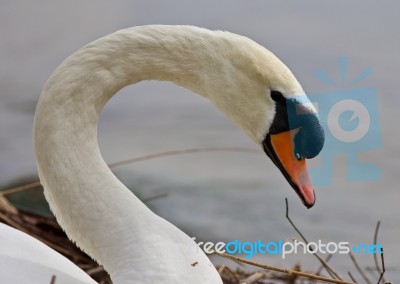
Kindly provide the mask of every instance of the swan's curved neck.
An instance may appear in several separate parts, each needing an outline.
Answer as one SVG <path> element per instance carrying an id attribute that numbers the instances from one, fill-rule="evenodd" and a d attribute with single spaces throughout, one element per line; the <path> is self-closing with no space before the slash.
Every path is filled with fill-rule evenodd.
<path id="1" fill-rule="evenodd" d="M 101 111 L 106 102 L 119 90 L 125 86 L 144 80 L 168 80 L 207 97 L 223 84 L 214 78 L 222 79 L 227 69 L 221 62 L 220 53 L 216 52 L 220 43 L 212 32 L 192 27 L 177 29 L 153 26 L 123 30 L 100 39 L 84 47 L 61 64 L 46 84 L 37 107 L 34 130 L 34 140 L 40 178 L 45 190 L 45 195 L 60 224 L 71 238 L 84 250 L 106 267 L 115 280 L 123 274 L 132 272 L 131 279 L 150 270 L 149 263 L 158 263 L 163 256 L 169 261 L 167 251 L 161 253 L 158 246 L 168 247 L 168 237 L 173 238 L 176 228 L 169 228 L 169 224 L 155 215 L 132 194 L 111 172 L 101 156 L 97 141 L 97 122 Z M 171 246 L 190 245 L 185 241 L 178 245 L 176 240 L 172 240 Z M 136 271 L 144 265 L 148 265 L 144 272 Z M 155 265 L 154 270 L 160 269 Z"/>

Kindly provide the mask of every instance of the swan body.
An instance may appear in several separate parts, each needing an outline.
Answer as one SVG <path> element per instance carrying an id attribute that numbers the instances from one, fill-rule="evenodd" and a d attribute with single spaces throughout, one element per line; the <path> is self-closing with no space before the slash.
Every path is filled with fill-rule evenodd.
<path id="1" fill-rule="evenodd" d="M 50 283 L 53 276 L 56 276 L 56 283 L 96 284 L 97 283 L 82 270 L 69 260 L 60 254 L 36 239 L 20 231 L 1 223 L 0 224 L 0 265 L 1 269 L 0 280 L 1 283 Z"/>
<path id="2" fill-rule="evenodd" d="M 107 101 L 124 86 L 147 80 L 166 80 L 188 89 L 207 98 L 261 147 L 279 168 L 307 207 L 314 205 L 314 194 L 305 167 L 305 158 L 312 158 L 322 149 L 323 133 L 313 105 L 305 103 L 300 104 L 310 117 L 293 129 L 287 124 L 287 115 L 283 106 L 305 95 L 299 83 L 287 67 L 269 51 L 247 38 L 227 32 L 215 31 L 189 26 L 163 26 L 155 25 L 135 27 L 119 31 L 99 39 L 87 45 L 65 60 L 54 72 L 45 85 L 37 106 L 34 125 L 34 141 L 39 175 L 48 202 L 59 223 L 73 241 L 83 250 L 104 266 L 115 283 L 222 283 L 220 276 L 208 258 L 201 250 L 193 249 L 196 245 L 192 239 L 169 222 L 153 213 L 112 174 L 101 156 L 97 141 L 97 124 L 100 113 Z M 304 148 L 312 140 L 314 147 Z"/>

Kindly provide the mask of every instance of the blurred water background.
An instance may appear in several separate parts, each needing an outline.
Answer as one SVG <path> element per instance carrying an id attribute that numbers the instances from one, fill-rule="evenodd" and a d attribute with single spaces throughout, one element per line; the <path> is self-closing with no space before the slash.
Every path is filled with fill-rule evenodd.
<path id="1" fill-rule="evenodd" d="M 398 173 L 400 154 L 398 143 L 398 121 L 400 97 L 398 88 L 400 57 L 399 17 L 400 1 L 353 1 L 349 2 L 305 1 L 127 1 L 17 1 L 0 2 L 0 186 L 4 187 L 18 179 L 35 176 L 36 172 L 32 143 L 32 127 L 35 105 L 45 81 L 62 60 L 88 42 L 119 29 L 143 24 L 190 24 L 212 29 L 221 29 L 247 36 L 270 49 L 288 65 L 308 93 L 326 92 L 334 89 L 316 78 L 315 71 L 322 69 L 334 79 L 339 77 L 337 60 L 341 55 L 349 58 L 348 77 L 353 78 L 368 66 L 374 73 L 359 86 L 376 87 L 383 148 L 362 154 L 362 158 L 379 166 L 383 172 L 379 182 L 349 182 L 346 178 L 346 158 L 340 155 L 334 159 L 334 185 L 316 188 L 317 202 L 314 208 L 307 210 L 272 163 L 263 154 L 229 153 L 197 154 L 151 160 L 117 168 L 113 170 L 134 192 L 143 197 L 168 192 L 168 197 L 153 201 L 150 205 L 153 210 L 199 240 L 222 241 L 288 240 L 297 236 L 285 218 L 284 198 L 289 197 L 292 217 L 310 240 L 347 241 L 351 244 L 371 243 L 376 222 L 382 220 L 379 238 L 385 250 L 388 279 L 400 280 L 400 248 L 398 242 L 400 235 Z M 172 84 L 163 82 L 143 82 L 122 90 L 107 104 L 99 123 L 99 142 L 105 161 L 112 162 L 156 152 L 197 147 L 257 147 L 204 99 Z M 304 269 L 315 270 L 319 265 L 312 256 L 290 255 L 283 261 L 280 256 L 258 256 L 254 259 L 288 267 L 300 262 Z M 342 274 L 354 269 L 347 256 L 335 255 L 332 261 Z M 372 255 L 360 255 L 362 265 L 373 266 Z"/>

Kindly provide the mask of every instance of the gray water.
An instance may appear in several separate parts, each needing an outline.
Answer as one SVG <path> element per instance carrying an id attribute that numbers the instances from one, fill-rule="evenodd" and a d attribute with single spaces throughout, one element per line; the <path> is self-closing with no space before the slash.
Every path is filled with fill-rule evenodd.
<path id="1" fill-rule="evenodd" d="M 400 280 L 400 248 L 397 243 L 400 235 L 399 218 L 398 162 L 400 155 L 398 148 L 399 62 L 400 39 L 398 33 L 400 22 L 398 15 L 400 4 L 396 2 L 354 1 L 339 5 L 322 1 L 308 1 L 300 4 L 278 1 L 221 1 L 217 3 L 210 1 L 195 2 L 165 1 L 118 1 L 89 2 L 75 1 L 6 1 L 0 2 L 0 142 L 0 185 L 36 173 L 31 137 L 34 109 L 42 86 L 55 67 L 66 57 L 86 43 L 121 28 L 146 24 L 190 24 L 213 29 L 227 30 L 250 37 L 271 50 L 289 66 L 309 94 L 333 90 L 315 77 L 315 71 L 322 69 L 333 78 L 339 78 L 337 59 L 341 56 L 349 57 L 348 77 L 353 78 L 368 66 L 374 73 L 360 86 L 376 88 L 383 147 L 361 155 L 363 160 L 375 163 L 382 171 L 382 178 L 376 182 L 351 182 L 346 179 L 346 158 L 342 155 L 334 158 L 334 185 L 316 187 L 317 202 L 314 208 L 307 210 L 272 163 L 263 154 L 225 153 L 197 154 L 156 159 L 116 168 L 115 173 L 135 192 L 143 197 L 168 192 L 168 197 L 153 201 L 150 205 L 153 210 L 191 235 L 203 240 L 222 241 L 289 240 L 297 236 L 284 217 L 284 198 L 289 197 L 291 216 L 310 240 L 347 241 L 352 244 L 371 243 L 376 222 L 382 220 L 379 238 L 384 247 L 388 279 Z M 111 100 L 103 112 L 99 127 L 100 147 L 107 163 L 156 152 L 197 147 L 224 146 L 257 148 L 254 144 L 204 99 L 169 83 L 145 82 L 126 88 Z M 291 255 L 284 261 L 278 256 L 258 256 L 254 258 L 275 265 L 290 267 L 299 261 L 306 270 L 314 271 L 319 266 L 312 256 Z M 347 256 L 334 255 L 332 262 L 344 276 L 348 270 L 354 270 Z M 373 266 L 372 255 L 360 255 L 362 265 Z"/>

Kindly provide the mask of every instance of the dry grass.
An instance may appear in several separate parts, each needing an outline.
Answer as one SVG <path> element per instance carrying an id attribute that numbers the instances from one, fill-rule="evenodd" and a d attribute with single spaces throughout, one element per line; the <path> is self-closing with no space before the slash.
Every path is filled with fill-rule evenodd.
<path id="1" fill-rule="evenodd" d="M 32 189 L 42 194 L 43 189 L 39 181 L 21 185 L 13 188 L 0 191 L 0 221 L 28 234 L 38 239 L 50 247 L 59 252 L 69 259 L 82 269 L 98 282 L 103 284 L 112 283 L 108 274 L 101 266 L 84 253 L 71 242 L 60 227 L 54 217 L 36 214 L 29 211 L 18 208 L 6 198 L 12 194 Z M 351 282 L 343 280 L 338 274 L 328 263 L 330 256 L 325 260 L 316 254 L 314 254 L 322 264 L 318 272 L 313 274 L 302 271 L 300 265 L 297 265 L 291 269 L 286 269 L 255 262 L 225 254 L 218 254 L 221 256 L 239 263 L 245 263 L 262 270 L 254 271 L 247 271 L 243 269 L 233 269 L 225 265 L 217 267 L 222 279 L 225 284 L 259 284 L 288 283 L 292 284 L 297 283 L 314 283 L 317 281 L 321 281 L 333 283 L 356 284 L 352 273 L 348 272 Z M 195 153 L 214 152 L 233 152 L 258 153 L 258 150 L 246 148 L 199 148 L 157 153 L 135 158 L 129 159 L 108 165 L 114 167 L 145 160 L 163 157 Z M 376 271 L 380 277 L 377 283 L 390 283 L 385 281 L 383 277 L 385 270 L 383 252 L 381 255 L 381 267 L 379 267 L 377 256 L 374 258 Z M 304 241 L 304 243 L 309 243 L 290 218 L 288 204 L 286 200 L 286 217 L 290 223 Z M 372 283 L 359 266 L 355 258 L 352 255 L 352 261 L 366 284 Z M 375 233 L 373 243 L 377 244 L 377 237 L 380 223 L 378 223 Z M 142 201 L 147 202 L 166 195 L 159 195 Z M 330 278 L 321 276 L 323 269 L 331 276 Z M 52 283 L 57 283 L 56 279 L 52 279 Z M 41 195 L 40 198 L 45 199 Z"/>

